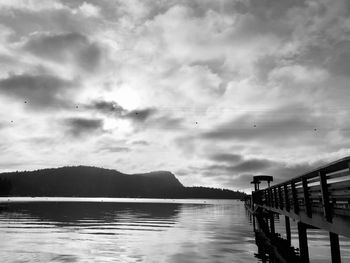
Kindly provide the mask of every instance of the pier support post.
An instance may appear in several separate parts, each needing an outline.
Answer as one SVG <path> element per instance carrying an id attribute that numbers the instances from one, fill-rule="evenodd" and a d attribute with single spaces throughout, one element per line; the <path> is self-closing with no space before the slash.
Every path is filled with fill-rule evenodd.
<path id="1" fill-rule="evenodd" d="M 338 234 L 337 234 L 330 232 L 329 233 L 330 239 L 331 255 L 332 259 L 332 263 L 341 263 L 340 248 L 339 243 L 339 239 Z"/>
<path id="2" fill-rule="evenodd" d="M 286 233 L 286 237 L 289 244 L 290 246 L 291 244 L 291 231 L 290 224 L 290 220 L 288 216 L 285 216 L 285 221 Z"/>
<path id="3" fill-rule="evenodd" d="M 255 233 L 256 230 L 256 226 L 255 217 L 253 214 L 252 218 L 253 224 L 253 229 Z"/>
<path id="4" fill-rule="evenodd" d="M 307 225 L 301 222 L 298 222 L 298 230 L 299 242 L 299 246 L 301 261 L 303 263 L 309 263 L 309 253 L 308 249 L 307 232 Z"/>

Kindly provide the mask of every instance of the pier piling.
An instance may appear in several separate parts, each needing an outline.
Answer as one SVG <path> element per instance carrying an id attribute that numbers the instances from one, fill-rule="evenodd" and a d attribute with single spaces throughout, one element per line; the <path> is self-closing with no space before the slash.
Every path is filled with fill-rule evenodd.
<path id="1" fill-rule="evenodd" d="M 289 245 L 291 245 L 291 231 L 290 224 L 290 220 L 288 216 L 285 216 L 285 221 L 286 233 L 286 237 Z"/>
<path id="2" fill-rule="evenodd" d="M 340 251 L 339 240 L 338 234 L 336 234 L 331 232 L 329 233 L 330 241 L 331 253 L 332 263 L 340 263 L 341 261 Z"/>
<path id="3" fill-rule="evenodd" d="M 301 222 L 298 222 L 298 232 L 299 242 L 299 246 L 301 261 L 303 263 L 308 263 L 310 262 L 309 257 L 308 245 L 307 234 L 307 225 Z"/>

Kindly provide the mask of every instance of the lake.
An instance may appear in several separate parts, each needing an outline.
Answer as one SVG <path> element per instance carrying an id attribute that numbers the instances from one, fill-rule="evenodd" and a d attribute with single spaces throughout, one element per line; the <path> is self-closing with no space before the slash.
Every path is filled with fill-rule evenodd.
<path id="1" fill-rule="evenodd" d="M 71 199 L 25 198 L 19 199 L 11 198 L 13 202 L 0 211 L 0 254 L 1 262 L 142 262 L 177 262 L 184 263 L 203 262 L 207 263 L 246 262 L 260 262 L 251 221 L 242 202 L 234 200 L 170 200 L 148 199 Z M 311 244 L 310 253 L 315 252 L 317 255 L 312 262 L 329 262 L 329 249 L 326 237 L 328 233 L 311 232 L 309 236 Z M 349 258 L 350 244 L 349 240 L 341 239 L 343 263 Z M 277 219 L 276 229 L 283 233 L 283 222 Z M 295 226 L 292 225 L 293 235 L 293 243 L 297 244 Z M 8 199 L 1 198 L 0 202 Z"/>

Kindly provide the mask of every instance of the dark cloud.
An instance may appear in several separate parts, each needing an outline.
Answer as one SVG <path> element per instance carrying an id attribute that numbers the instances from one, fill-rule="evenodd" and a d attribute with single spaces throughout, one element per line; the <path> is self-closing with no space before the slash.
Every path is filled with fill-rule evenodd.
<path id="1" fill-rule="evenodd" d="M 200 174 L 205 177 L 214 179 L 224 185 L 237 188 L 250 188 L 253 176 L 264 174 L 273 176 L 274 180 L 274 184 L 288 180 L 311 171 L 323 165 L 325 162 L 319 161 L 309 163 L 305 162 L 290 164 L 286 162 L 267 159 L 247 159 L 233 165 L 223 164 L 222 163 L 218 164 L 209 165 L 201 167 L 191 167 L 187 170 L 181 170 L 182 173 L 187 175 L 196 174 Z"/>
<path id="2" fill-rule="evenodd" d="M 64 120 L 64 125 L 67 127 L 68 131 L 71 135 L 75 137 L 79 137 L 85 135 L 89 135 L 95 133 L 99 133 L 103 131 L 103 121 L 102 119 L 98 119 L 80 118 L 76 117 L 78 118 L 68 118 Z"/>
<path id="3" fill-rule="evenodd" d="M 250 172 L 238 174 L 238 175 L 222 177 L 221 179 L 223 184 L 226 184 L 234 187 L 245 188 L 250 188 L 252 187 L 250 183 L 255 175 L 265 174 L 273 176 L 273 180 L 274 180 L 272 184 L 277 184 L 309 172 L 323 165 L 324 163 L 320 161 L 310 163 L 304 162 L 302 163 L 290 164 L 283 162 L 275 162 L 273 166 L 268 169 L 257 172 Z M 265 185 L 261 186 L 265 188 Z"/>
<path id="4" fill-rule="evenodd" d="M 237 162 L 241 161 L 243 157 L 242 156 L 238 154 L 220 153 L 218 154 L 210 155 L 209 158 L 210 159 L 214 161 L 221 162 L 225 162 L 230 163 Z"/>
<path id="5" fill-rule="evenodd" d="M 265 159 L 251 159 L 249 160 L 244 160 L 237 164 L 238 165 L 230 166 L 229 169 L 230 171 L 242 173 L 246 172 L 259 171 L 264 170 L 271 167 L 275 164 L 275 162 Z"/>
<path id="6" fill-rule="evenodd" d="M 148 146 L 149 144 L 147 141 L 143 140 L 136 140 L 138 141 L 134 141 L 130 144 L 135 145 Z"/>
<path id="7" fill-rule="evenodd" d="M 127 147 L 115 146 L 105 146 L 105 147 L 98 149 L 101 151 L 106 151 L 115 153 L 118 152 L 129 152 L 130 150 L 131 149 Z"/>
<path id="8" fill-rule="evenodd" d="M 38 56 L 53 60 L 58 62 L 62 62 L 66 61 L 71 62 L 71 59 L 81 67 L 89 71 L 94 70 L 98 65 L 101 59 L 102 52 L 96 43 L 92 43 L 87 37 L 79 33 L 73 33 L 57 34 L 37 34 L 31 37 L 25 44 L 23 48 L 28 51 Z"/>
<path id="9" fill-rule="evenodd" d="M 251 1 L 240 1 L 240 3 L 236 3 L 234 12 L 242 14 L 240 15 L 232 35 L 232 41 L 244 43 L 248 41 L 255 41 L 258 35 L 263 37 L 270 36 L 275 36 L 279 38 L 279 40 L 291 40 L 295 26 L 291 25 L 289 20 L 286 19 L 286 15 L 292 8 L 303 7 L 305 0 L 291 1 L 267 0 L 258 1 L 260 0 L 253 0 Z"/>
<path id="10" fill-rule="evenodd" d="M 90 103 L 91 104 L 84 105 L 84 108 L 91 110 L 93 110 L 104 113 L 105 114 L 114 114 L 118 116 L 121 116 L 127 112 L 127 110 L 122 107 L 117 103 L 113 101 L 97 100 Z"/>
<path id="11" fill-rule="evenodd" d="M 203 133 L 203 138 L 208 139 L 216 139 L 220 140 L 235 139 L 251 139 L 255 138 L 266 139 L 276 139 L 282 137 L 292 136 L 294 134 L 299 134 L 307 130 L 311 131 L 311 129 L 318 125 L 312 125 L 300 119 L 292 118 L 294 119 L 276 120 L 277 121 L 270 120 L 266 120 L 262 123 L 260 122 L 256 125 L 253 118 L 249 118 L 251 119 L 250 123 L 248 120 L 247 117 L 241 118 L 217 127 L 211 131 Z"/>
<path id="12" fill-rule="evenodd" d="M 150 108 L 143 111 L 135 110 L 130 112 L 122 117 L 132 120 L 138 129 L 143 129 L 147 128 L 152 129 L 157 129 L 164 130 L 175 131 L 183 129 L 183 118 L 174 117 L 169 115 L 164 115 L 154 108 Z"/>
<path id="13" fill-rule="evenodd" d="M 253 0 L 245 2 L 249 5 L 248 6 L 247 11 L 262 19 L 263 20 L 267 20 L 280 18 L 285 17 L 287 12 L 292 8 L 300 7 L 304 7 L 306 1 L 304 0 L 285 1 L 275 0 Z"/>
<path id="14" fill-rule="evenodd" d="M 328 56 L 326 59 L 325 57 L 326 65 L 330 71 L 336 74 L 347 76 L 349 76 L 350 74 L 350 41 L 338 41 L 340 42 L 336 44 L 330 48 L 329 48 Z M 331 54 L 333 56 L 329 56 Z"/>
<path id="15" fill-rule="evenodd" d="M 174 130 L 183 129 L 183 119 L 181 118 L 177 118 L 165 115 L 159 117 L 157 117 L 151 120 L 150 126 L 157 128 L 168 130 Z"/>
<path id="16" fill-rule="evenodd" d="M 183 119 L 181 118 L 173 117 L 168 115 L 164 115 L 157 110 L 153 108 L 138 110 L 133 110 L 122 116 L 122 118 L 129 119 L 134 122 L 136 128 L 141 129 L 149 128 L 150 129 L 156 129 L 174 131 L 183 129 Z"/>
<path id="17" fill-rule="evenodd" d="M 289 106 L 281 107 L 276 109 L 263 112 L 254 113 L 250 113 L 216 127 L 209 131 L 205 132 L 201 135 L 202 138 L 210 140 L 228 140 L 226 139 L 249 140 L 255 139 L 264 140 L 285 140 L 292 139 L 299 135 L 299 139 L 311 137 L 316 128 L 323 134 L 330 130 L 326 124 L 329 119 L 324 116 L 321 117 L 313 114 L 312 110 L 300 105 L 291 105 Z"/>
<path id="18" fill-rule="evenodd" d="M 137 122 L 143 122 L 146 120 L 156 112 L 156 110 L 152 108 L 147 108 L 145 109 L 134 110 L 127 112 L 124 116 L 123 114 L 123 118 L 130 119 Z"/>
<path id="19" fill-rule="evenodd" d="M 55 138 L 53 138 L 46 136 L 35 136 L 33 137 L 27 138 L 23 140 L 26 143 L 33 145 L 41 145 L 39 146 L 46 145 L 51 145 L 55 143 Z"/>
<path id="20" fill-rule="evenodd" d="M 256 76 L 259 80 L 264 82 L 268 80 L 269 74 L 277 65 L 277 58 L 273 56 L 269 55 L 268 55 L 258 59 L 255 63 Z"/>
<path id="21" fill-rule="evenodd" d="M 308 46 L 304 47 L 304 50 L 295 58 L 295 62 L 304 65 L 311 67 L 318 67 L 326 69 L 329 72 L 335 75 L 349 76 L 350 72 L 350 41 L 346 40 L 341 41 L 337 40 L 329 40 L 321 44 L 313 43 Z M 326 39 L 326 35 L 324 38 Z"/>
<path id="22" fill-rule="evenodd" d="M 88 32 L 91 30 L 92 24 L 96 20 L 86 19 L 82 22 L 81 16 L 75 15 L 68 9 L 56 9 L 34 10 L 17 8 L 13 8 L 7 12 L 0 12 L 0 24 L 1 24 L 11 29 L 11 36 L 9 37 L 9 41 L 19 41 L 23 36 L 27 36 L 39 32 Z"/>
<path id="23" fill-rule="evenodd" d="M 269 173 L 272 168 L 276 167 L 280 168 L 286 164 L 282 163 L 271 160 L 262 158 L 260 159 L 252 158 L 254 159 L 241 159 L 237 162 L 222 162 L 222 158 L 218 162 L 210 165 L 206 165 L 199 167 L 191 166 L 186 169 L 180 169 L 182 174 L 199 174 L 203 176 L 208 178 L 212 178 L 216 180 L 230 180 L 234 178 L 238 177 L 242 175 L 253 175 L 258 174 Z"/>
<path id="24" fill-rule="evenodd" d="M 221 178 L 221 183 L 225 185 L 228 185 L 237 189 L 244 188 L 242 189 L 247 189 L 252 188 L 252 186 L 251 182 L 253 178 L 254 175 L 258 175 L 256 174 L 251 174 L 247 173 L 249 174 L 241 174 L 236 176 L 226 177 Z M 260 186 L 263 187 L 265 186 Z"/>
<path id="25" fill-rule="evenodd" d="M 206 167 L 206 169 L 212 170 L 216 170 L 221 171 L 227 173 L 232 173 L 237 174 L 249 172 L 256 172 L 263 171 L 275 165 L 275 162 L 267 159 L 250 159 L 246 160 L 242 160 L 235 164 L 231 165 L 216 164 L 212 165 Z"/>
<path id="26" fill-rule="evenodd" d="M 89 110 L 93 110 L 107 115 L 113 115 L 118 118 L 128 119 L 138 123 L 143 122 L 150 118 L 150 117 L 156 113 L 156 109 L 152 108 L 148 108 L 132 110 L 131 111 L 124 108 L 114 101 L 97 100 L 83 106 L 87 109 Z"/>
<path id="27" fill-rule="evenodd" d="M 23 102 L 27 102 L 27 105 L 32 108 L 60 108 L 68 106 L 68 102 L 66 97 L 69 91 L 69 89 L 76 85 L 74 82 L 62 79 L 52 75 L 35 75 L 23 74 L 21 75 L 10 75 L 9 77 L 0 80 L 0 89 L 2 94 L 12 97 L 19 100 Z"/>
<path id="28" fill-rule="evenodd" d="M 183 128 L 182 123 L 183 119 L 161 114 L 156 108 L 147 108 L 131 110 L 131 111 L 124 108 L 114 101 L 97 100 L 83 106 L 85 109 L 92 110 L 102 113 L 106 115 L 113 116 L 117 118 L 126 119 L 131 121 L 139 128 L 153 128 L 174 130 Z"/>
<path id="29" fill-rule="evenodd" d="M 304 174 L 310 172 L 315 169 L 324 165 L 327 163 L 321 160 L 319 160 L 314 162 L 309 163 L 305 162 L 293 164 L 281 163 L 272 167 L 270 170 L 270 174 L 274 176 L 276 184 L 277 183 L 282 182 L 290 179 Z"/>

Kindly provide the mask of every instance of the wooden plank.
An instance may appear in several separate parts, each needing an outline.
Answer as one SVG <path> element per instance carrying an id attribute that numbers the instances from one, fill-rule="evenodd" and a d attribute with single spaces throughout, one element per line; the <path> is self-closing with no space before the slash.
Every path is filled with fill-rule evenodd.
<path id="1" fill-rule="evenodd" d="M 350 189 L 350 178 L 349 180 L 345 180 L 340 182 L 337 182 L 329 184 L 329 190 L 344 189 Z"/>
<path id="2" fill-rule="evenodd" d="M 315 177 L 308 178 L 308 180 L 309 184 L 315 183 L 320 181 L 319 180 L 318 175 L 313 176 Z"/>
<path id="3" fill-rule="evenodd" d="M 330 174 L 327 174 L 327 179 L 333 179 L 337 178 L 346 177 L 350 175 L 350 172 L 347 170 L 343 171 L 341 171 Z"/>
<path id="4" fill-rule="evenodd" d="M 318 191 L 322 190 L 321 189 L 321 187 L 319 184 L 317 185 L 310 186 L 309 184 L 309 192 Z"/>
<path id="5" fill-rule="evenodd" d="M 335 198 L 339 196 L 346 197 L 350 198 L 350 190 L 339 190 L 335 191 L 329 191 L 330 198 L 331 197 L 335 197 Z"/>

